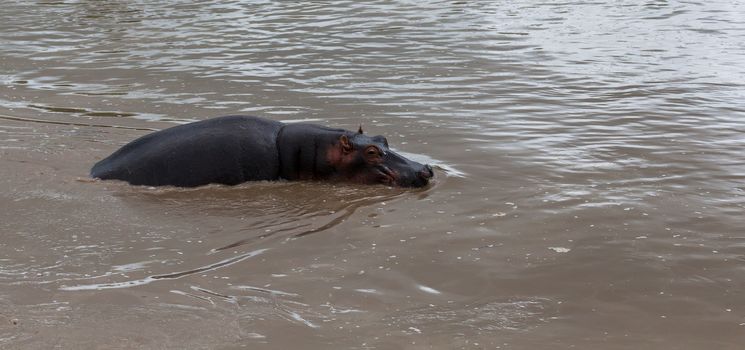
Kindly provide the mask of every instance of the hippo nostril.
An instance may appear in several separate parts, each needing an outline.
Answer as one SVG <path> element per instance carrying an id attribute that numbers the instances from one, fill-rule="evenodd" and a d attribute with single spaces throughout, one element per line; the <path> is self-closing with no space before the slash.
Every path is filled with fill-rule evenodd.
<path id="1" fill-rule="evenodd" d="M 429 179 L 433 177 L 434 175 L 433 171 L 430 165 L 425 165 L 423 169 L 418 173 L 419 177 L 425 179 Z"/>

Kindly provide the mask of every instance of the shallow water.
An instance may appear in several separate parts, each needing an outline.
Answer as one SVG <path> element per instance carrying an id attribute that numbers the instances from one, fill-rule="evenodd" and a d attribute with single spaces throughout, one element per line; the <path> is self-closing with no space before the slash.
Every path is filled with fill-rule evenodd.
<path id="1" fill-rule="evenodd" d="M 629 349 L 741 349 L 745 341 L 745 234 L 743 216 L 745 198 L 745 3 L 738 1 L 702 2 L 418 2 L 412 1 L 330 2 L 184 2 L 8 1 L 0 10 L 0 333 L 0 348 L 130 348 L 475 349 Z M 234 187 L 210 186 L 194 189 L 159 189 L 85 180 L 90 166 L 123 144 L 152 130 L 226 114 L 251 114 L 284 121 L 307 121 L 386 135 L 396 149 L 437 165 L 435 184 L 423 190 L 301 182 L 251 183 Z"/>

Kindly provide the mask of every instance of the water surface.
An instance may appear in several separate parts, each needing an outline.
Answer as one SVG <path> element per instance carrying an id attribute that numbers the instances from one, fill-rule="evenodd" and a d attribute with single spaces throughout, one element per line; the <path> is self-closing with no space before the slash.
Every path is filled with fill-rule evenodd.
<path id="1" fill-rule="evenodd" d="M 745 236 L 743 216 L 745 196 L 745 4 L 740 1 L 691 2 L 643 1 L 602 2 L 388 1 L 308 1 L 200 2 L 7 1 L 0 10 L 0 271 L 0 348 L 284 349 L 556 349 L 740 349 L 745 342 Z M 127 142 L 153 130 L 227 114 L 251 114 L 289 122 L 306 121 L 386 135 L 396 149 L 437 164 L 435 184 L 422 190 L 305 182 L 250 183 L 234 187 L 212 185 L 196 189 L 150 188 L 84 180 L 91 165 Z"/>

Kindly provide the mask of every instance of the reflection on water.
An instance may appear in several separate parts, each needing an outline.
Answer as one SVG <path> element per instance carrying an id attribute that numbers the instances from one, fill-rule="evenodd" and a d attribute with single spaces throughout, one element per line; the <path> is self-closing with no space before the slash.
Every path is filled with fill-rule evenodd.
<path id="1" fill-rule="evenodd" d="M 541 2 L 283 1 L 199 3 L 172 2 L 8 1 L 0 11 L 0 226 L 5 235 L 0 246 L 0 347 L 23 348 L 94 348 L 121 338 L 123 348 L 234 348 L 240 346 L 326 348 L 619 348 L 739 349 L 745 340 L 743 253 L 742 214 L 745 207 L 745 85 L 743 4 L 736 2 Z M 225 114 L 255 114 L 287 122 L 305 121 L 386 135 L 392 147 L 411 158 L 436 165 L 437 179 L 422 191 L 363 186 L 276 182 L 183 189 L 158 189 L 84 180 L 91 165 L 123 144 L 151 130 Z"/>
<path id="2" fill-rule="evenodd" d="M 229 249 L 270 239 L 290 239 L 328 230 L 343 222 L 359 208 L 393 200 L 404 195 L 418 192 L 423 193 L 432 190 L 432 186 L 418 191 L 408 191 L 403 189 L 378 186 L 369 186 L 333 185 L 311 182 L 290 183 L 286 182 L 257 182 L 233 187 L 229 186 L 213 185 L 192 189 L 136 187 L 125 186 L 120 194 L 115 194 L 147 211 L 170 210 L 187 215 L 194 210 L 213 217 L 223 217 L 239 219 L 242 228 L 234 227 L 241 236 L 249 236 L 223 246 L 213 248 L 213 252 Z"/>

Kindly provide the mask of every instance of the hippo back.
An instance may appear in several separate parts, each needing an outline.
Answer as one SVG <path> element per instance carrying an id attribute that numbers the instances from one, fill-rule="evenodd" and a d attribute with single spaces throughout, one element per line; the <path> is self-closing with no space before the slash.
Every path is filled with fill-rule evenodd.
<path id="1" fill-rule="evenodd" d="M 91 171 L 91 176 L 103 179 L 116 179 L 123 180 L 135 185 L 194 187 L 211 183 L 218 183 L 232 185 L 252 180 L 273 180 L 279 177 L 279 157 L 276 144 L 277 133 L 284 124 L 279 122 L 250 116 L 226 116 L 169 128 L 146 135 L 129 143 L 108 157 L 95 164 Z"/>

